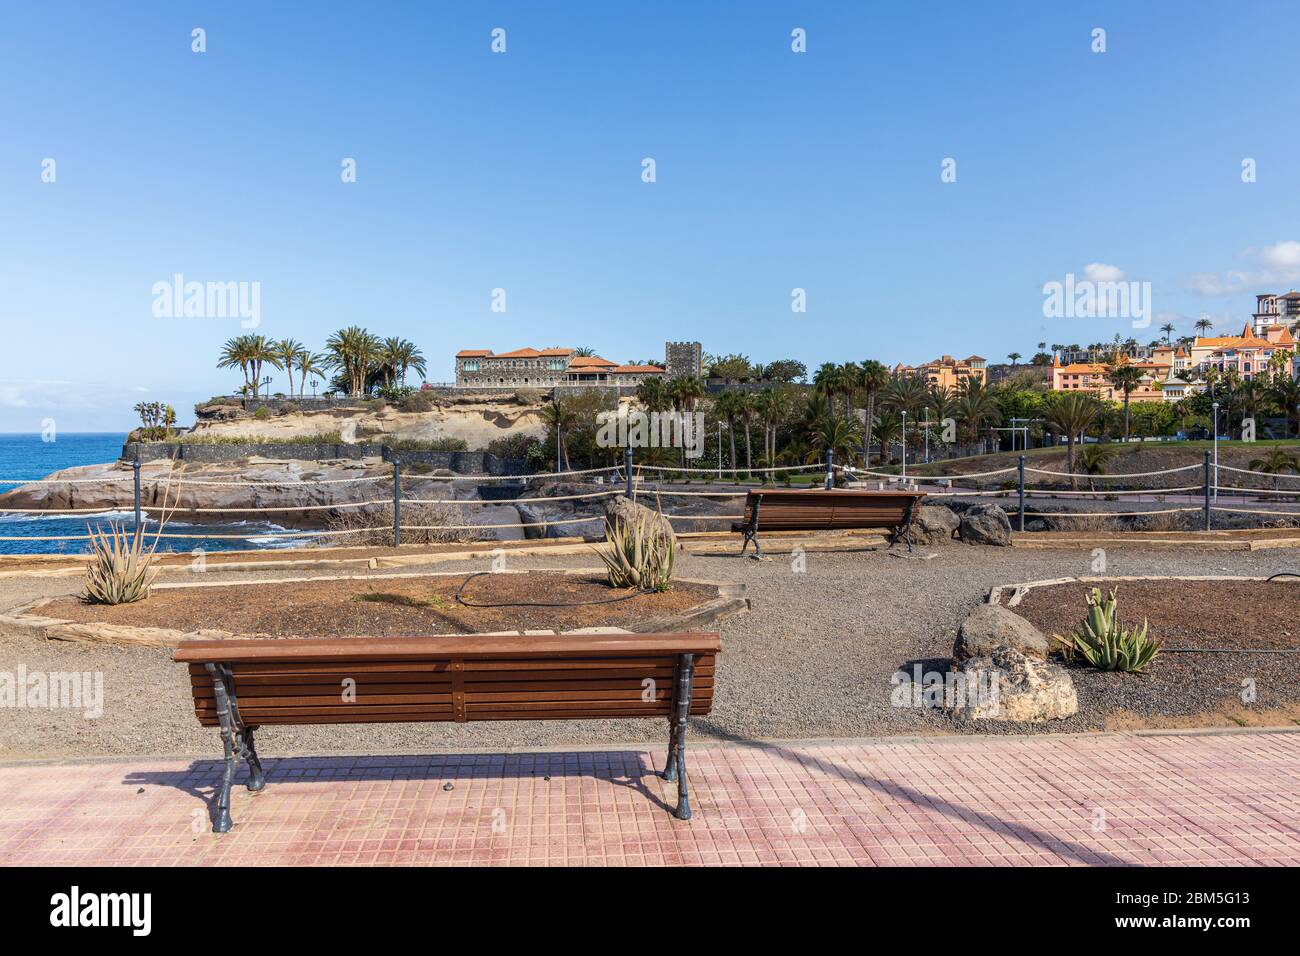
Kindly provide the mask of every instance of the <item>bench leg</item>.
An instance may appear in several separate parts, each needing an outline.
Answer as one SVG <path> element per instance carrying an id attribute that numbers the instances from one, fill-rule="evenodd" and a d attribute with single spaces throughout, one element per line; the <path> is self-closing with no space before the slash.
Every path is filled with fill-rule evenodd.
<path id="1" fill-rule="evenodd" d="M 206 667 L 212 678 L 216 706 L 224 752 L 224 767 L 220 785 L 217 792 L 213 816 L 213 833 L 225 833 L 231 831 L 230 799 L 235 770 L 236 755 L 233 723 L 224 681 L 216 664 L 207 664 Z"/>
<path id="2" fill-rule="evenodd" d="M 670 746 L 669 765 L 676 775 L 678 786 L 678 805 L 673 814 L 677 819 L 688 820 L 691 816 L 685 758 L 685 743 L 686 725 L 691 702 L 694 664 L 694 654 L 682 654 L 679 662 L 674 703 L 675 721 L 674 738 Z"/>
<path id="3" fill-rule="evenodd" d="M 259 792 L 263 790 L 266 784 L 264 772 L 256 751 L 252 727 L 243 730 L 241 754 L 248 763 L 250 774 L 246 788 L 251 792 Z"/>
<path id="4" fill-rule="evenodd" d="M 669 718 L 669 740 L 664 770 L 662 775 L 663 779 L 670 782 L 677 779 L 677 723 L 675 714 Z"/>

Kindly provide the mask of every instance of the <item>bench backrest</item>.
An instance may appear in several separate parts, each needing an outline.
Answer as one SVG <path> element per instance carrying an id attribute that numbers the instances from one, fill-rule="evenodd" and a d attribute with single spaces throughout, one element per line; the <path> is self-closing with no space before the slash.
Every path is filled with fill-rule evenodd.
<path id="1" fill-rule="evenodd" d="M 752 520 L 755 501 L 760 498 L 758 530 L 823 530 L 877 528 L 896 528 L 908 523 L 914 506 L 925 496 L 923 492 L 834 489 L 830 490 L 750 490 L 746 497 L 744 522 L 747 526 Z"/>
<path id="2" fill-rule="evenodd" d="M 695 654 L 690 715 L 707 715 L 712 703 L 715 658 L 721 648 L 717 633 L 683 634 L 596 634 L 541 636 L 456 635 L 413 638 L 198 640 L 181 642 L 173 659 L 188 663 L 196 715 L 203 726 L 218 726 L 213 684 L 206 663 L 229 665 L 240 715 L 244 725 L 362 723 L 669 716 L 680 654 Z"/>

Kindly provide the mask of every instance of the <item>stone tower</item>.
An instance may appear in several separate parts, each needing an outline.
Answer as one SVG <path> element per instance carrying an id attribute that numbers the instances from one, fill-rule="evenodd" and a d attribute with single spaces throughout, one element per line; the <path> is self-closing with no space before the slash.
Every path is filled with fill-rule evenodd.
<path id="1" fill-rule="evenodd" d="M 700 342 L 665 342 L 665 356 L 666 378 L 689 377 L 698 378 L 702 377 L 702 347 Z"/>

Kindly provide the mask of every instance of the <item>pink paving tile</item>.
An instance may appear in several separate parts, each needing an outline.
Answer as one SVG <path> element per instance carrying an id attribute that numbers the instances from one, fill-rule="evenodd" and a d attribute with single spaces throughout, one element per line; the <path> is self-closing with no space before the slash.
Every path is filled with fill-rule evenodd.
<path id="1" fill-rule="evenodd" d="M 685 823 L 669 816 L 677 790 L 654 774 L 665 756 L 660 750 L 517 754 L 459 754 L 268 759 L 269 788 L 256 796 L 237 786 L 233 800 L 234 831 L 218 836 L 208 832 L 207 803 L 221 770 L 215 761 L 0 765 L 0 858 L 11 864 L 712 866 L 717 865 L 1247 865 L 1300 863 L 1300 733 L 1265 734 L 1053 737 L 813 744 L 693 745 L 688 758 L 695 818 Z"/>

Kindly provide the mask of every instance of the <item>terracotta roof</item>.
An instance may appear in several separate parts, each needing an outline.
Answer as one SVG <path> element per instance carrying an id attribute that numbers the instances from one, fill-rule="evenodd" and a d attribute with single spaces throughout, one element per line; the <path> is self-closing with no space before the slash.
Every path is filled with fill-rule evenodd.
<path id="1" fill-rule="evenodd" d="M 457 352 L 455 357 L 459 358 L 466 357 L 484 357 L 492 355 L 491 350 L 483 349 L 467 349 Z"/>
<path id="2" fill-rule="evenodd" d="M 609 370 L 616 373 L 642 373 L 647 374 L 664 373 L 666 369 L 653 365 L 620 365 Z"/>
<path id="3" fill-rule="evenodd" d="M 496 358 L 533 358 L 541 356 L 537 349 L 526 347 L 508 352 L 495 355 Z"/>
<path id="4" fill-rule="evenodd" d="M 567 348 L 560 348 L 548 348 L 540 350 L 538 354 L 541 356 L 568 356 L 572 354 L 573 349 Z"/>
<path id="5" fill-rule="evenodd" d="M 599 356 L 574 356 L 570 361 L 569 368 L 599 368 L 606 369 L 615 367 L 616 363 Z"/>

